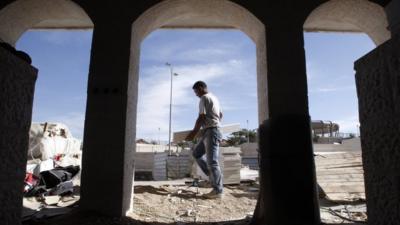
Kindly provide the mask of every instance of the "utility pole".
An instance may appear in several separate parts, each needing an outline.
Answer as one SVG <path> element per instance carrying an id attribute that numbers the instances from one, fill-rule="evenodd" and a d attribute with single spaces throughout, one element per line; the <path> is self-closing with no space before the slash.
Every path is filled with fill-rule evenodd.
<path id="1" fill-rule="evenodd" d="M 250 133 L 249 128 L 249 122 L 250 121 L 246 120 L 247 126 L 247 143 L 251 142 L 250 141 L 250 136 L 249 138 Z"/>
<path id="2" fill-rule="evenodd" d="M 160 126 L 158 129 L 158 145 L 162 144 L 160 142 Z"/>
<path id="3" fill-rule="evenodd" d="M 170 99 L 169 122 L 169 128 L 168 151 L 171 156 L 171 132 L 172 114 L 172 94 L 173 80 L 173 76 L 178 76 L 178 74 L 177 73 L 173 73 L 173 68 L 171 64 L 167 62 L 166 62 L 165 66 L 169 66 L 170 70 L 170 77 L 171 75 L 170 82 Z"/>

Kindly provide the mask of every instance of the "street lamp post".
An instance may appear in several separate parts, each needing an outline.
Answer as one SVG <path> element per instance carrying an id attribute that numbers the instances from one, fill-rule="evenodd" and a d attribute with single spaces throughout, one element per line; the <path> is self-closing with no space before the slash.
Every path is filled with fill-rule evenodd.
<path id="1" fill-rule="evenodd" d="M 160 126 L 158 129 L 158 145 L 162 144 L 160 142 Z"/>
<path id="2" fill-rule="evenodd" d="M 172 94 L 173 80 L 173 76 L 178 76 L 178 74 L 177 73 L 173 73 L 173 68 L 171 64 L 167 62 L 166 65 L 167 66 L 169 66 L 170 70 L 170 77 L 171 75 L 170 82 L 170 102 L 169 119 L 169 139 L 168 149 L 170 155 L 171 153 L 171 131 L 172 113 Z"/>
<path id="3" fill-rule="evenodd" d="M 250 136 L 249 138 L 250 133 L 249 128 L 249 122 L 250 121 L 246 120 L 247 126 L 247 143 L 251 142 L 250 141 Z"/>

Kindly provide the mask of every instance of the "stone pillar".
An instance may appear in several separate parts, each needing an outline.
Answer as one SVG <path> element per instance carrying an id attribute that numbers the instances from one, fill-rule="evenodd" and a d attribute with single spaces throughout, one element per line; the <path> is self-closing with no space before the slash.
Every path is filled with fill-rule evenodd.
<path id="1" fill-rule="evenodd" d="M 124 216 L 129 207 L 132 200 L 133 164 L 133 159 L 125 157 L 125 151 L 134 151 L 126 148 L 125 139 L 128 94 L 127 96 L 131 32 L 131 23 L 116 16 L 111 19 L 103 15 L 104 20 L 96 21 L 93 33 L 93 37 L 87 95 L 87 101 L 83 147 L 83 153 L 80 210 L 88 210 L 112 216 Z M 130 187 L 126 191 L 124 187 Z M 136 137 L 131 137 L 133 141 Z"/>
<path id="2" fill-rule="evenodd" d="M 311 136 L 310 119 L 308 109 L 307 84 L 303 31 L 302 24 L 297 26 L 269 26 L 266 31 L 267 49 L 269 112 L 269 119 L 260 126 L 259 135 L 259 144 L 261 164 L 260 171 L 260 192 L 259 199 L 253 219 L 252 224 L 285 225 L 311 225 L 320 223 L 319 206 L 317 196 L 316 178 Z"/>
<path id="3" fill-rule="evenodd" d="M 368 225 L 400 224 L 400 110 L 400 36 L 395 36 L 372 51 L 360 59 L 355 64 L 357 92 L 358 96 L 362 154 L 367 205 Z"/>
<path id="4" fill-rule="evenodd" d="M 389 25 L 388 28 L 391 32 L 392 37 L 400 35 L 400 0 L 392 0 L 385 8 Z"/>
<path id="5" fill-rule="evenodd" d="M 20 224 L 22 208 L 22 200 L 27 158 L 27 153 L 29 145 L 29 131 L 31 123 L 33 101 L 34 89 L 37 76 L 37 70 L 24 61 L 12 54 L 8 51 L 0 47 L 0 224 L 5 225 L 9 225 Z"/>

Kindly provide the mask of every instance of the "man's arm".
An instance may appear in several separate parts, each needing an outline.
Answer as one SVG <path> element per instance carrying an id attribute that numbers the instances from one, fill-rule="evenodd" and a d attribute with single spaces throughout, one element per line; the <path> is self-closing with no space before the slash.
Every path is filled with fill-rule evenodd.
<path id="1" fill-rule="evenodd" d="M 196 121 L 195 125 L 193 129 L 188 135 L 185 139 L 187 141 L 192 141 L 199 131 L 201 127 L 204 123 L 205 119 L 205 114 L 199 114 L 199 115 Z"/>

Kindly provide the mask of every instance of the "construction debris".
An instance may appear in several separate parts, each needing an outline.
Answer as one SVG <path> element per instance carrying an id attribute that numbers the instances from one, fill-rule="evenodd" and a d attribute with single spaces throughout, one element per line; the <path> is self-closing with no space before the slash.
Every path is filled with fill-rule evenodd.
<path id="1" fill-rule="evenodd" d="M 133 211 L 129 216 L 140 221 L 144 221 L 152 223 L 175 223 L 186 224 L 208 222 L 217 222 L 247 218 L 249 213 L 254 210 L 257 200 L 258 192 L 246 190 L 250 187 L 257 187 L 257 184 L 246 183 L 238 185 L 225 185 L 224 192 L 224 198 L 212 200 L 202 198 L 202 193 L 208 193 L 212 188 L 197 187 L 193 186 L 189 182 L 185 185 L 172 185 L 156 187 L 150 186 L 135 186 L 135 190 L 134 201 Z"/>
<path id="2" fill-rule="evenodd" d="M 81 141 L 75 138 L 73 138 L 68 128 L 64 125 L 60 123 L 33 123 L 30 132 L 30 140 L 28 154 L 28 159 L 25 180 L 24 193 L 24 197 L 23 221 L 40 219 L 63 214 L 70 211 L 70 208 L 63 207 L 73 207 L 74 203 L 79 199 L 79 190 L 75 190 L 80 184 L 81 146 Z"/>

